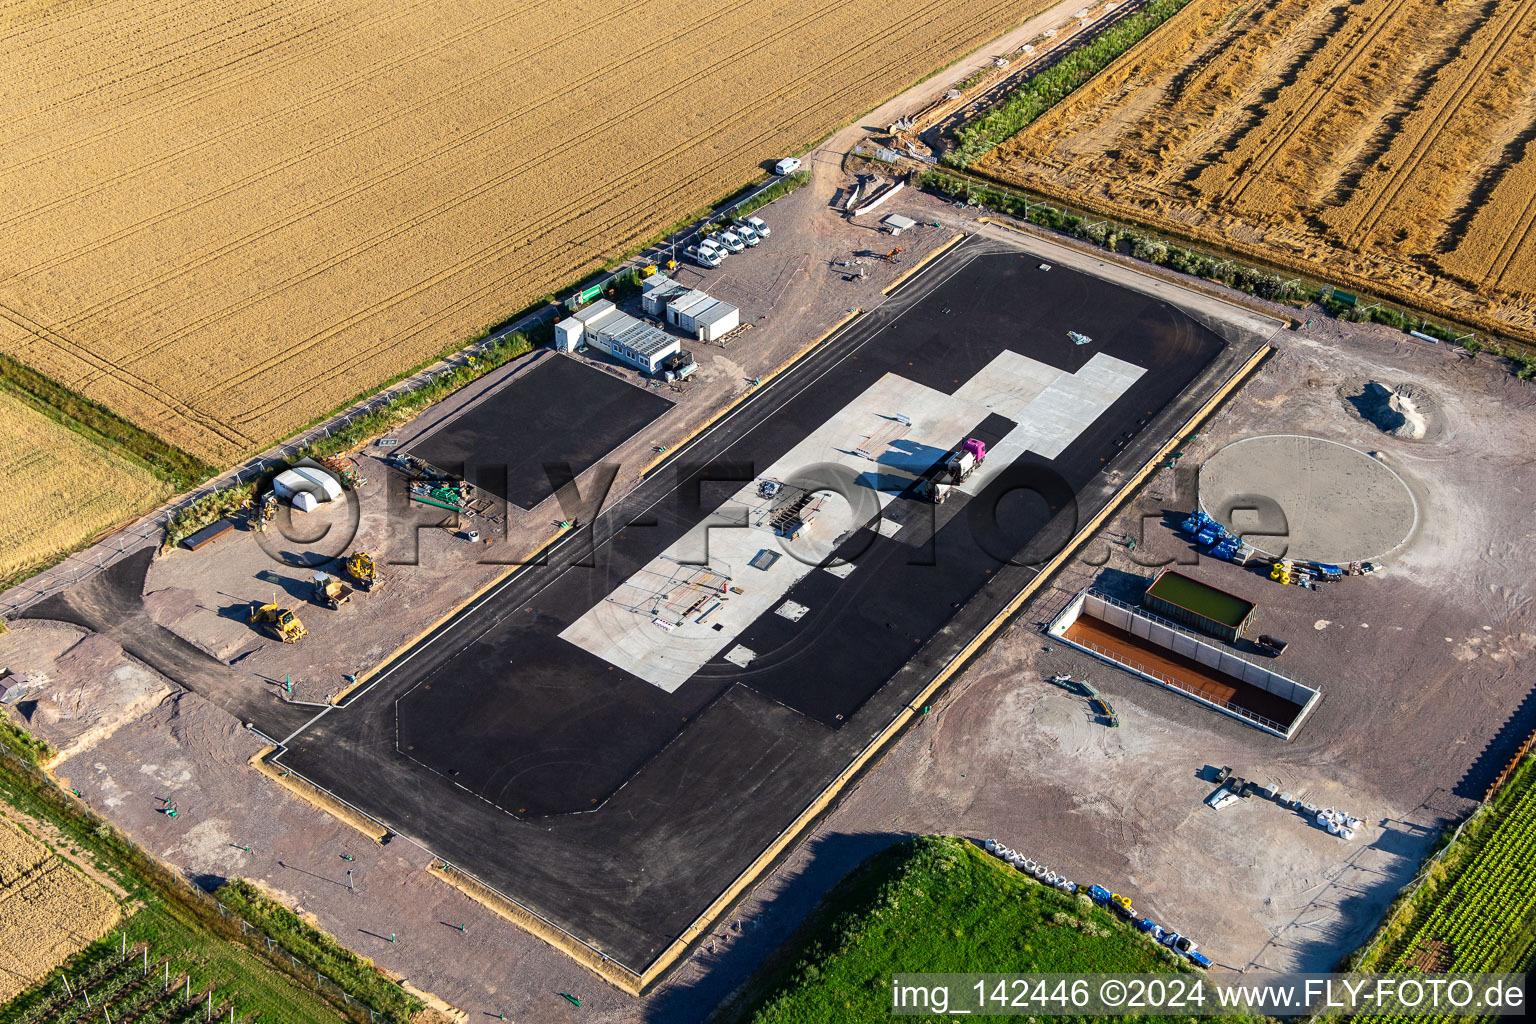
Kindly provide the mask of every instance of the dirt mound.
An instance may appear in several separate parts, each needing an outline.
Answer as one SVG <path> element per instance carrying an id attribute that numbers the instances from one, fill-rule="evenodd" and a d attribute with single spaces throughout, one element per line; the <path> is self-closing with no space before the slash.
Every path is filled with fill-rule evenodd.
<path id="1" fill-rule="evenodd" d="M 1341 398 L 1364 419 L 1389 436 L 1419 440 L 1435 440 L 1444 433 L 1443 419 L 1438 402 L 1431 392 L 1419 385 L 1405 384 L 1390 386 L 1374 380 L 1347 382 L 1340 390 Z"/>

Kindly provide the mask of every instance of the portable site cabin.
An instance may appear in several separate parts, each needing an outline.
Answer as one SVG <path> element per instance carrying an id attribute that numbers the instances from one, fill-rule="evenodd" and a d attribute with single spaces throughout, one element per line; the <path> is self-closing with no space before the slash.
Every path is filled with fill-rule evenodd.
<path id="1" fill-rule="evenodd" d="M 710 342 L 717 340 L 736 328 L 740 323 L 740 314 L 738 308 L 722 301 L 715 301 L 711 306 L 694 314 L 694 332 L 699 341 Z"/>
<path id="2" fill-rule="evenodd" d="M 680 294 L 666 304 L 666 314 L 668 322 L 695 335 L 699 341 L 708 342 L 717 340 L 740 325 L 740 313 L 737 307 L 713 298 L 700 290 L 695 289 Z"/>
<path id="3" fill-rule="evenodd" d="M 666 303 L 665 318 L 668 323 L 690 332 L 693 330 L 693 311 L 704 309 L 715 301 L 706 293 L 698 289 L 690 289 L 674 296 Z"/>
<path id="4" fill-rule="evenodd" d="M 643 309 L 647 315 L 663 317 L 667 303 L 688 290 L 685 286 L 673 280 L 665 274 L 656 274 L 645 280 L 642 289 L 641 300 Z"/>
<path id="5" fill-rule="evenodd" d="M 28 677 L 16 674 L 8 669 L 0 669 L 0 705 L 14 705 L 21 701 L 27 694 L 29 690 L 29 681 Z"/>
<path id="6" fill-rule="evenodd" d="M 609 300 L 601 300 L 556 324 L 556 342 L 558 350 L 569 351 L 584 343 L 607 353 L 620 361 L 649 373 L 656 373 L 663 362 L 680 348 L 680 341 L 654 326 L 622 312 Z"/>

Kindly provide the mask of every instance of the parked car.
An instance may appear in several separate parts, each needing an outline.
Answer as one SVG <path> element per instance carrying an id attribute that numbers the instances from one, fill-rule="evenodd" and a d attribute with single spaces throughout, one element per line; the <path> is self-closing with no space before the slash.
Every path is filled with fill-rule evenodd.
<path id="1" fill-rule="evenodd" d="M 738 223 L 732 226 L 731 231 L 738 236 L 749 246 L 754 247 L 760 243 L 761 239 L 757 232 L 749 225 Z"/>
<path id="2" fill-rule="evenodd" d="M 743 225 L 750 227 L 761 237 L 766 239 L 771 236 L 771 231 L 768 225 L 760 218 L 756 216 L 746 216 L 737 220 L 737 223 Z"/>
<path id="3" fill-rule="evenodd" d="M 727 230 L 718 232 L 710 237 L 714 240 L 734 253 L 741 253 L 746 247 L 745 242 L 733 232 Z"/>
<path id="4" fill-rule="evenodd" d="M 790 157 L 779 160 L 775 166 L 775 174 L 782 176 L 786 176 L 792 174 L 801 167 L 802 161 L 798 158 Z"/>
<path id="5" fill-rule="evenodd" d="M 722 257 L 712 249 L 708 250 L 701 247 L 689 247 L 685 249 L 685 254 L 701 265 L 712 268 L 721 265 Z"/>
<path id="6" fill-rule="evenodd" d="M 700 240 L 697 247 L 700 252 L 711 256 L 718 261 L 722 260 L 730 254 L 730 250 L 712 238 L 705 238 Z"/>

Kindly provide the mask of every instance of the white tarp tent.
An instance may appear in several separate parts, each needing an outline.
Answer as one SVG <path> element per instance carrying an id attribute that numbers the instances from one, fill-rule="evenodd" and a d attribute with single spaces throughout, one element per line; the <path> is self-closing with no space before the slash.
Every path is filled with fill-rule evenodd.
<path id="1" fill-rule="evenodd" d="M 319 501 L 338 501 L 343 499 L 343 489 L 339 481 L 327 470 L 310 460 L 304 459 L 295 464 L 292 471 L 301 475 L 313 485 L 309 489 Z"/>
<path id="2" fill-rule="evenodd" d="M 314 464 L 306 465 L 302 463 L 277 475 L 273 481 L 274 490 L 280 499 L 289 501 L 294 507 L 307 512 L 320 502 L 340 500 L 343 492 L 339 483 L 326 471 Z M 299 499 L 302 495 L 310 499 L 302 506 Z"/>
<path id="3" fill-rule="evenodd" d="M 292 507 L 298 511 L 307 512 L 312 511 L 318 503 L 312 492 L 306 491 L 298 491 L 292 495 L 291 502 Z"/>

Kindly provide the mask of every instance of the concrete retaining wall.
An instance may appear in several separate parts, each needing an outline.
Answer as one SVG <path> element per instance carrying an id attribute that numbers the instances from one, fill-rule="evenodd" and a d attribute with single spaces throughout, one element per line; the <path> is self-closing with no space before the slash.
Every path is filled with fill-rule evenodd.
<path id="1" fill-rule="evenodd" d="M 1288 739 L 1292 737 L 1321 697 L 1320 690 L 1288 678 L 1189 635 L 1132 607 L 1090 591 L 1084 591 L 1072 600 L 1051 624 L 1048 633 L 1059 640 L 1184 695 L 1264 730 Z M 1101 652 L 1083 647 L 1066 638 L 1066 630 L 1083 614 L 1088 614 L 1148 642 L 1298 705 L 1301 709 L 1289 726 L 1277 728 L 1227 707 L 1169 684 L 1134 667 L 1117 661 Z"/>

